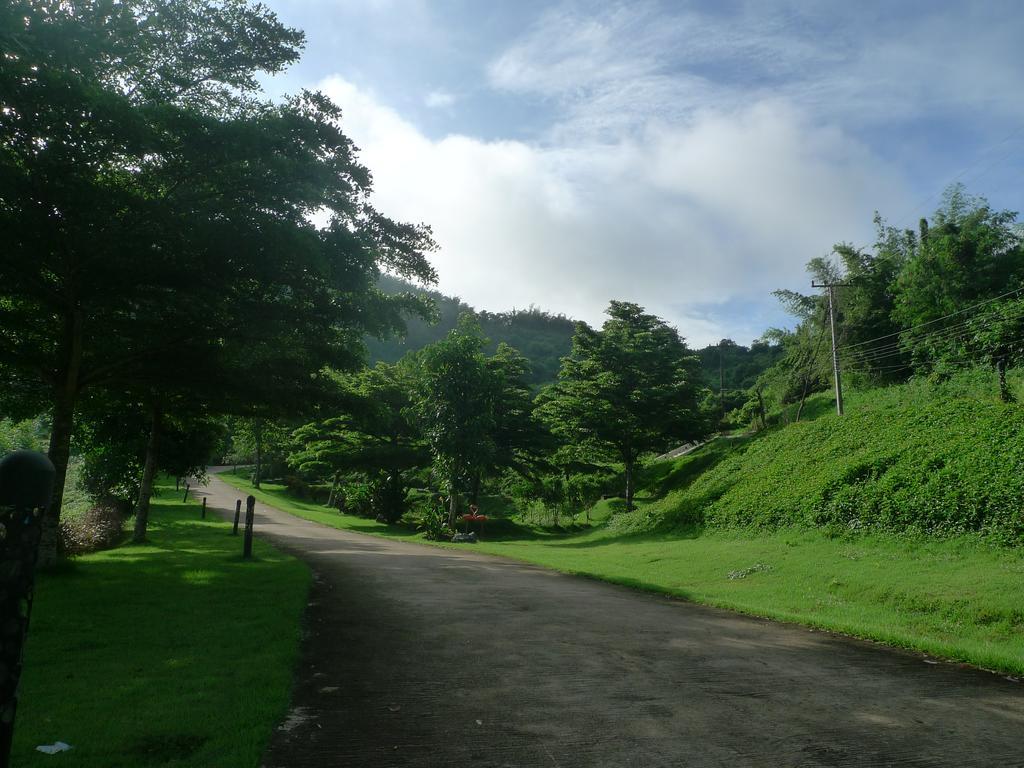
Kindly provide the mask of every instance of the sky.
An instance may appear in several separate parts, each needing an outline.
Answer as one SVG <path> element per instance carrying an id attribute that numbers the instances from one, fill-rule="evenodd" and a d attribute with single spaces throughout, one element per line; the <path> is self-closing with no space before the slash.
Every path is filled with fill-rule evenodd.
<path id="1" fill-rule="evenodd" d="M 697 0 L 609 2 L 502 0 L 264 0 L 283 22 L 307 32 L 303 59 L 264 85 L 274 95 L 319 88 L 343 108 L 343 126 L 373 174 L 375 205 L 393 219 L 430 224 L 439 247 L 432 256 L 442 292 L 458 296 L 478 309 L 497 311 L 534 306 L 599 325 L 610 299 L 634 301 L 673 324 L 694 348 L 728 338 L 747 344 L 769 328 L 792 325 L 770 292 L 778 287 L 811 292 L 804 265 L 842 242 L 871 248 L 876 210 L 892 225 L 910 227 L 938 206 L 944 187 L 958 181 L 999 208 L 1024 208 L 1024 9 L 1018 1 L 793 2 L 780 0 Z"/>

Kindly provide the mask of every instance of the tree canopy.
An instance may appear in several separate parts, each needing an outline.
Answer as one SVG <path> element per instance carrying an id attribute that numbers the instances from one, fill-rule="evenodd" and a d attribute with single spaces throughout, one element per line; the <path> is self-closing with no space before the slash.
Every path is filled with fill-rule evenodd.
<path id="1" fill-rule="evenodd" d="M 567 441 L 590 446 L 593 450 L 614 455 L 625 467 L 627 509 L 633 510 L 633 471 L 639 457 L 646 452 L 664 450 L 699 436 L 705 430 L 698 408 L 699 377 L 696 356 L 692 355 L 676 330 L 634 303 L 612 301 L 607 311 L 609 318 L 598 331 L 578 324 L 570 355 L 564 359 L 557 383 L 542 393 L 538 414 L 555 434 Z"/>
<path id="2" fill-rule="evenodd" d="M 436 308 L 436 315 L 428 319 L 414 317 L 408 322 L 406 331 L 389 338 L 367 338 L 371 361 L 395 362 L 410 351 L 416 351 L 440 340 L 457 327 L 460 315 L 469 313 L 475 315 L 487 340 L 483 351 L 493 355 L 502 342 L 519 351 L 529 362 L 530 369 L 526 376 L 527 383 L 534 388 L 553 382 L 560 366 L 560 359 L 569 353 L 575 322 L 563 315 L 550 313 L 534 306 L 502 312 L 476 311 L 462 299 L 415 286 L 389 275 L 382 275 L 380 289 L 387 293 L 418 295 L 431 301 Z"/>
<path id="3" fill-rule="evenodd" d="M 361 361 L 363 335 L 400 330 L 403 313 L 426 311 L 417 297 L 385 295 L 375 287 L 382 270 L 429 282 L 435 275 L 424 255 L 433 245 L 426 227 L 391 222 L 369 203 L 370 175 L 340 127 L 340 110 L 321 94 L 306 91 L 277 104 L 259 99 L 257 73 L 277 71 L 298 57 L 303 38 L 263 6 L 238 0 L 139 0 L 123 3 L 68 3 L 21 0 L 0 11 L 6 65 L 0 73 L 0 231 L 9 247 L 0 269 L 0 360 L 20 391 L 44 390 L 53 418 L 50 453 L 58 471 L 58 487 L 45 529 L 44 548 L 52 549 L 76 408 L 83 391 L 103 387 L 173 388 L 183 379 L 167 361 L 175 355 L 203 368 L 209 388 L 194 377 L 187 388 L 218 410 L 278 409 L 307 400 L 326 366 L 349 368 Z M 311 220 L 326 213 L 330 224 L 320 230 Z"/>
<path id="4" fill-rule="evenodd" d="M 835 246 L 832 257 L 811 259 L 807 270 L 812 280 L 843 284 L 835 290 L 839 359 L 847 375 L 881 385 L 917 375 L 942 376 L 959 367 L 988 363 L 999 370 L 1000 394 L 1006 399 L 1005 367 L 1018 363 L 1023 311 L 1017 301 L 1024 272 L 1024 243 L 1015 212 L 994 210 L 984 198 L 970 195 L 957 183 L 946 190 L 941 204 L 930 218 L 922 218 L 916 231 L 894 228 L 876 213 L 877 237 L 873 253 L 844 243 Z M 763 378 L 779 404 L 802 401 L 809 392 L 829 387 L 832 379 L 830 355 L 821 353 L 820 339 L 829 333 L 825 297 L 778 290 L 776 295 L 799 322 L 795 330 L 778 334 L 788 353 Z"/>

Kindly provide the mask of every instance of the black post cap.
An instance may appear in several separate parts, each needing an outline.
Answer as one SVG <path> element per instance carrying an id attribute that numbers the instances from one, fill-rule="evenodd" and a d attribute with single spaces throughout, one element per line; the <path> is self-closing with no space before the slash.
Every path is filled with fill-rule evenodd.
<path id="1" fill-rule="evenodd" d="M 45 454 L 26 450 L 19 450 L 9 454 L 0 461 L 0 505 L 28 508 L 47 507 L 52 494 L 56 468 Z"/>

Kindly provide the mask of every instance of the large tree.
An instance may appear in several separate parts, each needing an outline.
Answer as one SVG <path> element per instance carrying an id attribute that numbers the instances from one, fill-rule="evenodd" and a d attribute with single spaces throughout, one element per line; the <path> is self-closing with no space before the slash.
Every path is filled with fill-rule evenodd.
<path id="1" fill-rule="evenodd" d="M 557 383 L 541 394 L 538 412 L 557 436 L 622 461 L 625 474 L 625 496 L 628 512 L 633 510 L 634 472 L 638 461 L 644 453 L 663 450 L 699 437 L 703 427 L 698 408 L 698 362 L 675 329 L 634 303 L 612 301 L 607 311 L 609 318 L 598 331 L 582 323 L 577 326 L 570 355 L 564 358 Z"/>
<path id="2" fill-rule="evenodd" d="M 407 489 L 406 476 L 411 470 L 430 465 L 430 455 L 424 442 L 413 410 L 413 375 L 408 361 L 393 365 L 384 363 L 339 377 L 341 391 L 342 414 L 297 428 L 294 435 L 298 448 L 288 458 L 289 464 L 304 472 L 332 477 L 331 499 L 335 498 L 341 474 L 356 473 L 366 478 L 373 487 L 375 499 L 381 508 L 376 510 L 387 522 L 396 522 L 405 510 Z"/>
<path id="3" fill-rule="evenodd" d="M 897 324 L 905 329 L 900 338 L 903 347 L 911 352 L 916 366 L 931 365 L 942 359 L 970 355 L 970 333 L 964 330 L 962 311 L 976 304 L 1007 293 L 1024 279 L 1024 248 L 1015 212 L 994 210 L 984 198 L 969 195 L 961 184 L 947 188 L 942 204 L 929 220 L 921 219 L 920 234 L 894 286 L 895 304 L 892 315 Z"/>
<path id="4" fill-rule="evenodd" d="M 0 40 L 5 52 L 0 85 L 0 231 L 8 249 L 0 265 L 0 366 L 26 401 L 42 388 L 52 417 L 50 455 L 57 469 L 57 487 L 44 523 L 43 562 L 51 561 L 76 408 L 84 391 L 109 387 L 147 393 L 157 428 L 163 401 L 189 384 L 159 364 L 173 353 L 189 364 L 204 363 L 200 375 L 221 386 L 207 388 L 204 404 L 256 416 L 292 402 L 325 366 L 344 367 L 358 363 L 363 333 L 382 333 L 400 326 L 400 311 L 420 306 L 406 297 L 385 297 L 373 287 L 382 269 L 429 282 L 434 276 L 422 253 L 432 245 L 425 228 L 392 223 L 369 205 L 370 177 L 339 125 L 340 110 L 321 94 L 306 92 L 277 105 L 258 100 L 257 73 L 277 71 L 298 57 L 303 35 L 280 24 L 267 8 L 240 0 L 138 0 L 122 3 L 21 0 L 0 8 Z M 310 219 L 326 212 L 331 224 L 318 230 Z"/>
<path id="5" fill-rule="evenodd" d="M 973 359 L 983 359 L 994 367 L 998 374 L 1000 396 L 1003 402 L 1010 402 L 1014 400 L 1006 379 L 1006 368 L 1018 365 L 1024 358 L 1024 299 L 1017 298 L 994 304 L 982 314 L 974 317 L 967 323 L 968 334 L 965 342 L 970 346 Z"/>
<path id="6" fill-rule="evenodd" d="M 495 417 L 492 409 L 493 379 L 483 352 L 486 341 L 475 318 L 466 313 L 446 338 L 425 348 L 414 356 L 417 365 L 415 406 L 420 426 L 433 458 L 433 466 L 438 479 L 449 495 L 449 525 L 453 524 L 459 505 L 459 495 L 471 488 L 474 480 L 490 462 L 495 451 L 494 436 Z"/>
<path id="7" fill-rule="evenodd" d="M 424 438 L 431 451 L 435 473 L 449 495 L 449 524 L 455 520 L 461 494 L 468 493 L 472 501 L 476 502 L 483 477 L 507 470 L 524 471 L 534 462 L 543 442 L 543 435 L 533 417 L 533 408 L 527 383 L 531 370 L 524 356 L 508 345 L 500 344 L 496 353 L 489 357 L 482 352 L 488 343 L 474 315 L 464 314 L 446 338 L 425 348 L 411 357 L 410 363 L 415 365 L 415 409 Z"/>

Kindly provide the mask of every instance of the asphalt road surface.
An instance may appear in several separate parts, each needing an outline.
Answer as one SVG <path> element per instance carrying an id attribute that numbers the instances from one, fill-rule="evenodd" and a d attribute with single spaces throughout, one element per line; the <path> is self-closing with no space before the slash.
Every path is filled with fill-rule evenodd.
<path id="1" fill-rule="evenodd" d="M 922 656 L 638 592 L 485 555 L 390 541 L 320 526 L 257 503 L 256 531 L 309 563 L 315 572 L 290 714 L 275 732 L 263 761 L 265 768 L 357 766 L 548 766 L 556 768 L 615 766 L 1024 766 L 1024 685 L 994 674 L 926 660 Z M 232 513 L 240 493 L 213 476 L 207 490 L 212 508 Z"/>

